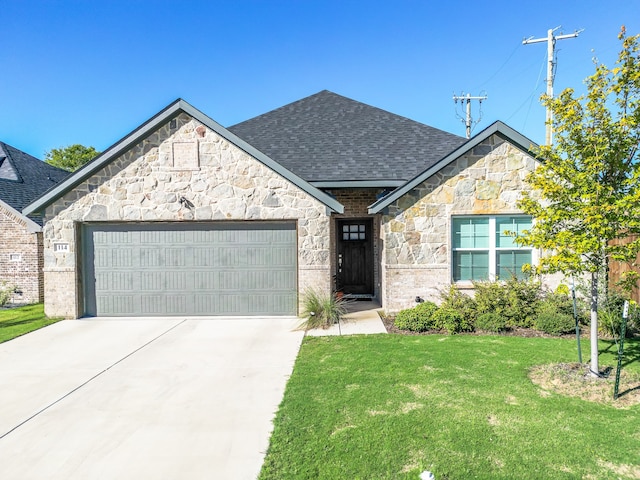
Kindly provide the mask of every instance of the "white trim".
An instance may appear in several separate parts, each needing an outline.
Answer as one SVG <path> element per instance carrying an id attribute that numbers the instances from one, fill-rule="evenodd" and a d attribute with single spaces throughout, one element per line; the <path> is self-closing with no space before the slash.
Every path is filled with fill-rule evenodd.
<path id="1" fill-rule="evenodd" d="M 23 223 L 28 233 L 38 233 L 42 231 L 42 227 L 32 220 L 25 215 L 15 209 L 5 202 L 0 199 L 0 207 L 4 208 L 7 212 L 17 220 Z"/>

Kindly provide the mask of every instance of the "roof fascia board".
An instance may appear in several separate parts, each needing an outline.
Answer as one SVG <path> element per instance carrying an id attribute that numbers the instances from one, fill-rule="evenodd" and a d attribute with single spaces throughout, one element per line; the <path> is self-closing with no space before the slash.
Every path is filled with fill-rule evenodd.
<path id="1" fill-rule="evenodd" d="M 536 144 L 501 121 L 497 121 L 463 144 L 431 167 L 416 176 L 408 181 L 403 185 L 384 197 L 369 206 L 368 211 L 369 215 L 378 213 L 421 183 L 474 148 L 494 134 L 498 135 L 526 153 L 530 153 L 531 149 L 537 146 Z"/>
<path id="2" fill-rule="evenodd" d="M 74 173 L 37 199 L 23 209 L 25 215 L 40 211 L 71 190 L 154 131 L 160 126 L 183 112 L 193 117 L 270 168 L 337 213 L 344 213 L 344 207 L 334 199 L 311 185 L 230 132 L 212 119 L 183 100 L 178 99 L 119 141 L 115 143 L 92 161 Z"/>
<path id="3" fill-rule="evenodd" d="M 15 209 L 4 201 L 0 200 L 0 207 L 6 210 L 11 214 L 17 217 L 25 222 L 27 231 L 29 233 L 37 233 L 42 231 L 42 227 L 22 213 Z"/>
<path id="4" fill-rule="evenodd" d="M 317 188 L 387 188 L 391 187 L 396 188 L 403 185 L 406 182 L 402 180 L 365 180 L 361 181 L 312 181 L 308 183 Z"/>

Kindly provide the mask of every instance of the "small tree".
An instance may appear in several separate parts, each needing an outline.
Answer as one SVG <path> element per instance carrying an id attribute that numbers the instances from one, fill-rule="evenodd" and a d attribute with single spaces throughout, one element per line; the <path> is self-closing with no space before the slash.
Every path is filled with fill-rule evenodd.
<path id="1" fill-rule="evenodd" d="M 561 272 L 570 275 L 591 274 L 591 370 L 598 373 L 598 273 L 604 272 L 608 282 L 608 265 L 610 260 L 634 262 L 640 248 L 640 239 L 627 241 L 614 245 L 611 241 L 640 233 L 640 162 L 637 154 L 640 141 L 640 74 L 639 35 L 627 38 L 624 27 L 619 36 L 622 46 L 615 68 L 609 69 L 595 59 L 595 73 L 586 79 L 587 93 L 575 98 L 573 89 L 566 89 L 556 99 L 543 96 L 542 101 L 553 113 L 552 123 L 556 136 L 556 145 L 539 147 L 536 152 L 543 164 L 528 176 L 528 182 L 534 189 L 532 194 L 523 196 L 519 207 L 535 219 L 533 228 L 517 239 L 521 243 L 544 249 L 549 253 L 542 258 L 537 269 L 539 273 Z M 635 278 L 629 277 L 626 284 L 635 283 Z"/>
<path id="2" fill-rule="evenodd" d="M 101 153 L 91 146 L 87 147 L 79 144 L 75 144 L 66 147 L 54 148 L 45 153 L 45 162 L 49 164 L 68 171 L 74 171 L 81 167 Z"/>

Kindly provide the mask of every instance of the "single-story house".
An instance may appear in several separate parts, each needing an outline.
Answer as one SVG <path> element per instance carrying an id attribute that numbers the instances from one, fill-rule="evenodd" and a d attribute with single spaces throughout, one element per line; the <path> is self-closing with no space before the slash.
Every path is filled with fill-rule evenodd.
<path id="1" fill-rule="evenodd" d="M 0 288 L 12 288 L 13 292 L 9 300 L 12 304 L 27 304 L 43 301 L 44 295 L 42 219 L 38 217 L 29 217 L 21 213 L 23 208 L 68 175 L 68 172 L 49 165 L 36 158 L 5 143 L 0 142 Z"/>
<path id="2" fill-rule="evenodd" d="M 43 214 L 44 226 L 46 314 L 74 318 L 84 316 L 221 315 L 296 315 L 305 289 L 338 290 L 353 297 L 376 298 L 389 313 L 415 305 L 416 298 L 437 299 L 440 290 L 454 282 L 467 289 L 475 279 L 493 279 L 519 272 L 522 264 L 536 261 L 537 251 L 517 246 L 505 232 L 525 229 L 532 221 L 518 210 L 516 200 L 528 187 L 524 180 L 537 163 L 528 152 L 533 142 L 499 121 L 469 140 L 324 90 L 316 94 L 226 129 L 182 99 L 174 102 L 24 209 L 24 214 Z"/>

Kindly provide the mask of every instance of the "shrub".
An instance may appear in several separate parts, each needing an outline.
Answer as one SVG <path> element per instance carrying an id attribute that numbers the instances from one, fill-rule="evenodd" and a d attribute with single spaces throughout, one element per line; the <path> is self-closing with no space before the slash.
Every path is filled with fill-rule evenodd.
<path id="1" fill-rule="evenodd" d="M 569 333 L 575 331 L 575 322 L 573 316 L 562 313 L 551 311 L 543 311 L 536 317 L 534 324 L 535 329 L 551 335 L 559 335 L 565 333 Z"/>
<path id="2" fill-rule="evenodd" d="M 599 333 L 606 337 L 615 338 L 620 337 L 622 321 L 623 307 L 617 309 L 611 308 L 598 310 L 598 321 Z M 625 337 L 633 337 L 637 329 L 637 322 L 638 320 L 636 307 L 631 306 L 629 312 L 629 316 L 627 320 L 626 333 Z"/>
<path id="3" fill-rule="evenodd" d="M 5 282 L 0 282 L 0 306 L 4 306 L 10 299 L 12 294 L 14 291 L 15 287 L 10 285 Z"/>
<path id="4" fill-rule="evenodd" d="M 540 301 L 538 307 L 538 311 L 541 312 L 545 311 L 548 312 L 550 311 L 572 316 L 574 315 L 573 306 L 573 298 L 567 294 L 561 293 L 557 292 L 546 292 Z"/>
<path id="5" fill-rule="evenodd" d="M 473 331 L 473 324 L 471 320 L 463 316 L 459 311 L 452 308 L 444 307 L 440 307 L 434 314 L 434 319 L 436 328 L 446 330 L 450 335 L 464 331 Z"/>
<path id="6" fill-rule="evenodd" d="M 321 293 L 313 289 L 309 289 L 304 293 L 303 300 L 303 311 L 301 315 L 305 320 L 300 324 L 299 328 L 305 329 L 322 328 L 327 328 L 332 325 L 338 323 L 347 312 L 346 308 L 347 302 L 341 298 L 336 297 L 333 293 Z"/>
<path id="7" fill-rule="evenodd" d="M 620 334 L 620 330 L 622 319 L 622 308 L 619 312 L 612 309 L 605 309 L 598 309 L 598 329 L 600 334 L 606 337 L 618 337 Z"/>
<path id="8" fill-rule="evenodd" d="M 398 313 L 393 324 L 399 329 L 417 332 L 423 332 L 435 328 L 433 316 L 438 309 L 438 306 L 432 302 L 427 301 L 419 304 L 415 307 L 403 310 Z"/>
<path id="9" fill-rule="evenodd" d="M 477 315 L 477 310 L 478 308 L 476 302 L 473 298 L 459 290 L 457 286 L 451 285 L 448 289 L 440 292 L 440 296 L 442 301 L 441 308 L 449 308 L 458 311 L 461 315 L 469 320 L 474 325 Z"/>
<path id="10" fill-rule="evenodd" d="M 495 313 L 485 313 L 477 317 L 475 324 L 476 329 L 482 330 L 484 331 L 497 333 L 502 332 L 507 330 L 507 323 L 506 319 L 502 315 Z"/>
<path id="11" fill-rule="evenodd" d="M 475 299 L 479 314 L 488 313 L 496 313 L 505 317 L 508 326 L 515 326 L 528 328 L 532 326 L 535 319 L 542 291 L 540 282 L 529 279 L 521 280 L 513 277 L 505 282 L 474 282 L 475 292 Z"/>

